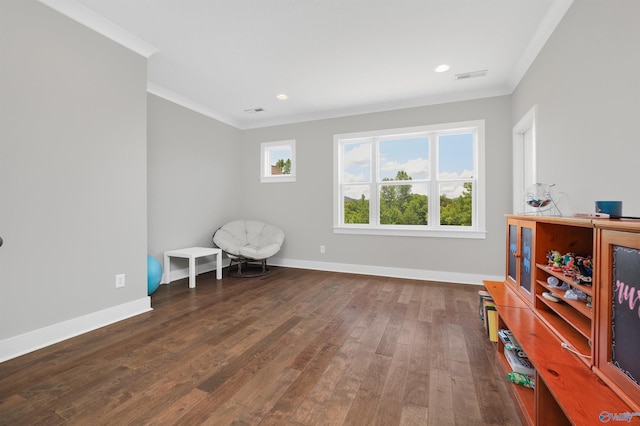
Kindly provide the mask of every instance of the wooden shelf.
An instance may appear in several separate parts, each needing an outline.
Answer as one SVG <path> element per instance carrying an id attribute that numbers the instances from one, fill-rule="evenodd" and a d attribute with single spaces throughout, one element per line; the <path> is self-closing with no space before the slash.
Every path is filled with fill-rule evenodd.
<path id="1" fill-rule="evenodd" d="M 588 286 L 583 284 L 577 283 L 574 278 L 565 275 L 559 272 L 553 271 L 548 265 L 540 264 L 536 264 L 537 268 L 541 270 L 574 287 L 579 289 L 589 296 L 593 296 L 592 286 Z"/>
<path id="2" fill-rule="evenodd" d="M 587 307 L 586 302 L 581 301 L 577 300 L 568 299 L 564 297 L 565 291 L 556 288 L 550 287 L 547 283 L 543 281 L 537 280 L 538 284 L 550 292 L 562 301 L 558 303 L 565 303 L 571 306 L 578 312 L 590 320 L 593 318 L 593 313 L 591 309 Z M 547 303 L 546 299 L 542 300 L 549 306 L 554 306 Z"/>
<path id="3" fill-rule="evenodd" d="M 565 337 L 569 340 L 583 340 L 587 342 L 591 341 L 591 321 L 578 313 L 571 307 L 561 302 L 550 302 L 541 296 L 537 296 L 539 300 L 548 310 L 537 308 L 536 313 L 542 316 L 559 335 L 560 338 Z M 587 354 L 591 355 L 591 348 L 587 346 Z M 562 333 L 567 333 L 578 334 L 563 336 Z M 576 339 L 573 337 L 579 337 Z"/>
<path id="4" fill-rule="evenodd" d="M 563 363 L 550 362 L 543 360 L 539 363 L 540 371 L 553 372 L 549 374 L 545 374 L 540 384 L 536 383 L 537 386 L 545 386 L 555 397 L 555 401 L 574 425 L 602 425 L 599 415 L 604 411 L 611 413 L 623 413 L 633 411 L 612 390 L 589 369 L 580 364 L 570 365 Z M 609 424 L 636 424 L 640 423 L 636 417 L 629 422 L 613 422 Z M 544 426 L 552 422 L 542 422 Z"/>
<path id="5" fill-rule="evenodd" d="M 546 321 L 534 314 L 533 310 L 529 308 L 523 309 L 497 306 L 498 312 L 506 327 L 513 333 L 530 360 L 537 369 L 536 363 L 543 359 L 550 361 L 561 363 L 571 363 L 575 364 L 575 358 L 578 357 L 560 346 L 563 339 L 559 338 Z M 583 342 L 581 347 L 583 350 L 586 343 L 582 337 L 576 332 L 572 331 L 573 335 Z M 555 317 L 560 325 L 564 322 L 552 313 L 548 312 L 549 316 Z M 573 341 L 567 342 L 573 344 Z"/>
<path id="6" fill-rule="evenodd" d="M 548 277 L 552 276 L 578 290 L 582 291 L 593 300 L 594 291 L 592 287 L 576 282 L 575 278 L 564 275 L 561 271 L 555 271 L 546 263 L 548 250 L 557 250 L 563 253 L 571 252 L 583 255 L 592 254 L 594 249 L 594 227 L 590 220 L 578 219 L 556 218 L 552 220 L 535 220 L 537 228 L 536 237 L 535 270 L 535 291 L 534 312 L 546 323 L 559 339 L 573 346 L 579 352 L 590 357 L 579 359 L 589 366 L 593 365 L 594 350 L 592 346 L 594 312 L 582 301 L 564 298 L 565 291 L 550 287 L 547 281 Z M 545 292 L 550 292 L 558 298 L 560 302 L 551 302 L 541 295 Z"/>
<path id="7" fill-rule="evenodd" d="M 619 230 L 627 232 L 640 232 L 640 221 L 633 219 L 594 219 L 593 222 L 596 228 L 604 228 L 614 230 Z"/>
<path id="8" fill-rule="evenodd" d="M 521 411 L 520 415 L 523 420 L 526 420 L 529 425 L 534 425 L 533 420 L 535 417 L 535 396 L 534 389 L 529 388 L 509 382 L 508 385 L 508 390 L 512 397 L 512 398 L 516 400 L 516 405 Z M 503 375 L 506 381 L 506 374 L 512 370 L 502 351 L 497 351 L 496 356 L 503 371 Z"/>
<path id="9" fill-rule="evenodd" d="M 487 290 L 491 293 L 494 303 L 499 306 L 523 308 L 527 308 L 528 306 L 525 301 L 514 292 L 507 287 L 504 282 L 492 281 L 485 281 L 484 283 Z"/>
<path id="10" fill-rule="evenodd" d="M 514 215 L 506 215 L 510 218 L 518 219 L 523 220 L 534 220 L 539 223 L 557 224 L 565 226 L 583 227 L 592 228 L 593 226 L 593 218 L 574 218 L 562 217 L 540 216 Z"/>

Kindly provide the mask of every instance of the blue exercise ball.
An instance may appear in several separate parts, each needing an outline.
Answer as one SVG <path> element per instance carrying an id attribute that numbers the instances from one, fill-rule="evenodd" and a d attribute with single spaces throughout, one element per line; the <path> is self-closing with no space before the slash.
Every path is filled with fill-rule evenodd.
<path id="1" fill-rule="evenodd" d="M 158 260 L 151 256 L 148 256 L 148 296 L 155 292 L 158 288 L 161 281 L 162 275 L 162 268 Z"/>

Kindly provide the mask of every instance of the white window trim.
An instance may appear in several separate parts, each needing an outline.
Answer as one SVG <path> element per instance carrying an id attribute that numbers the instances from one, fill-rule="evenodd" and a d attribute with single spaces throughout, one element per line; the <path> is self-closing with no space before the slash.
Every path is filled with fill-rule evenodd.
<path id="1" fill-rule="evenodd" d="M 342 134 L 334 135 L 334 153 L 333 172 L 334 176 L 333 195 L 333 232 L 339 234 L 348 234 L 425 237 L 452 238 L 485 239 L 486 235 L 485 154 L 485 120 L 472 120 L 474 121 L 457 122 L 404 128 Z M 404 136 L 413 133 L 436 132 L 449 131 L 454 132 L 471 128 L 475 128 L 477 132 L 477 143 L 475 147 L 476 151 L 474 157 L 476 164 L 474 164 L 477 176 L 474 191 L 475 196 L 474 211 L 475 222 L 473 227 L 461 227 L 443 226 L 431 227 L 404 225 L 397 225 L 341 224 L 342 202 L 340 195 L 340 175 L 342 168 L 342 158 L 341 141 L 351 139 L 386 137 L 395 135 Z M 374 194 L 371 194 L 370 208 L 375 208 Z M 431 143 L 432 150 L 435 143 Z"/>
<path id="2" fill-rule="evenodd" d="M 536 149 L 538 105 L 534 105 L 520 120 L 513 128 L 512 136 L 513 152 L 513 214 L 534 212 L 536 209 L 526 205 L 525 201 L 526 181 L 537 183 L 537 147 Z M 525 167 L 525 136 L 526 132 L 531 130 L 531 135 L 530 158 L 531 164 Z M 529 176 L 525 176 L 525 170 L 529 170 Z"/>
<path id="3" fill-rule="evenodd" d="M 284 141 L 267 142 L 261 143 L 260 168 L 260 183 L 271 183 L 296 182 L 296 140 L 282 140 Z M 272 148 L 277 146 L 288 146 L 291 151 L 291 173 L 280 175 L 271 175 L 270 172 L 270 164 L 268 164 L 268 159 L 267 152 Z"/>

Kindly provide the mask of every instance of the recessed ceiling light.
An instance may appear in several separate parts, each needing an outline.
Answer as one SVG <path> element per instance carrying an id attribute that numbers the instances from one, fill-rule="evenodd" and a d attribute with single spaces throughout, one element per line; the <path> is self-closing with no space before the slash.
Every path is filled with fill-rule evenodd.
<path id="1" fill-rule="evenodd" d="M 450 66 L 446 64 L 441 64 L 435 68 L 435 72 L 437 72 L 441 73 L 446 71 L 450 69 Z"/>
<path id="2" fill-rule="evenodd" d="M 277 99 L 282 100 L 287 100 L 288 98 L 289 97 L 285 94 L 279 94 L 275 97 L 277 97 Z"/>

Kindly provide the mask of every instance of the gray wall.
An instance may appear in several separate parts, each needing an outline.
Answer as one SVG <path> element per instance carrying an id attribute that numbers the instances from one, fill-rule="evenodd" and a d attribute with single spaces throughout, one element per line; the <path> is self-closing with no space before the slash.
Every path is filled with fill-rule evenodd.
<path id="1" fill-rule="evenodd" d="M 534 105 L 538 104 L 539 122 L 538 129 L 538 181 L 557 184 L 558 192 L 564 193 L 565 214 L 594 211 L 594 200 L 622 200 L 624 215 L 640 216 L 640 199 L 637 187 L 639 163 L 638 137 L 633 130 L 640 114 L 640 84 L 636 75 L 640 69 L 640 3 L 636 0 L 620 0 L 613 2 L 597 0 L 579 0 L 573 4 L 513 94 L 513 125 Z"/>
<path id="2" fill-rule="evenodd" d="M 167 250 L 196 246 L 210 247 L 212 234 L 218 227 L 238 216 L 240 200 L 243 195 L 241 184 L 241 147 L 239 130 L 153 95 L 149 94 L 148 99 L 148 252 L 162 263 L 162 253 Z M 188 268 L 187 262 L 176 258 L 171 264 L 176 268 Z M 201 259 L 202 264 L 208 259 Z"/>
<path id="3" fill-rule="evenodd" d="M 485 99 L 303 123 L 244 131 L 244 193 L 242 209 L 246 217 L 257 217 L 282 227 L 286 234 L 285 245 L 276 258 L 294 260 L 402 268 L 422 270 L 499 276 L 503 274 L 504 226 L 504 215 L 510 207 L 511 175 L 511 126 L 510 96 Z M 333 233 L 333 134 L 444 123 L 485 118 L 487 201 L 487 238 L 483 240 L 349 235 Z M 297 179 L 296 183 L 276 183 L 260 184 L 259 179 L 260 143 L 286 139 L 296 139 Z M 320 254 L 319 245 L 326 245 L 326 254 Z"/>
<path id="4" fill-rule="evenodd" d="M 146 59 L 128 50 L 34 1 L 2 0 L 0 4 L 0 121 L 0 233 L 6 242 L 0 250 L 0 339 L 6 338 L 139 299 L 147 297 L 146 268 L 147 221 L 146 188 Z M 126 274 L 126 288 L 114 289 L 115 274 Z"/>

